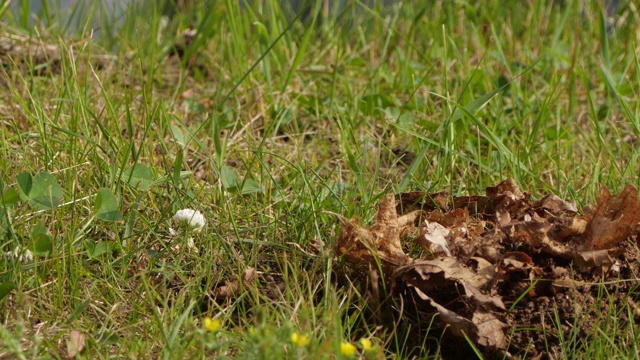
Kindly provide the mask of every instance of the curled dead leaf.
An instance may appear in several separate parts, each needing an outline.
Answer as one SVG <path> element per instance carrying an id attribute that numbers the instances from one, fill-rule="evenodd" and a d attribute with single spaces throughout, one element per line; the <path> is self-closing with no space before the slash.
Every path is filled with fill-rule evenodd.
<path id="1" fill-rule="evenodd" d="M 465 295 L 474 304 L 478 306 L 491 306 L 497 309 L 505 309 L 503 302 L 497 297 L 484 294 L 480 289 L 488 284 L 485 274 L 478 274 L 469 269 L 460 261 L 453 257 L 444 257 L 436 259 L 420 261 L 398 268 L 394 274 L 394 277 L 400 277 L 414 287 L 428 294 L 433 288 L 447 286 L 451 288 L 455 288 L 460 284 L 464 290 Z"/>
<path id="2" fill-rule="evenodd" d="M 590 219 L 585 232 L 586 238 L 586 248 L 590 250 L 598 250 L 611 248 L 621 241 L 628 237 L 636 227 L 637 223 L 640 222 L 640 200 L 638 200 L 638 191 L 633 185 L 626 185 L 620 194 L 612 195 L 606 187 L 602 185 L 600 193 L 597 199 L 597 205 L 592 218 Z"/>
<path id="3" fill-rule="evenodd" d="M 337 240 L 335 247 L 336 253 L 348 262 L 358 266 L 377 266 L 379 260 L 382 264 L 383 270 L 406 264 L 412 261 L 403 251 L 400 238 L 403 234 L 411 230 L 422 213 L 421 211 L 414 211 L 398 217 L 394 196 L 385 196 L 379 203 L 375 224 L 369 229 L 360 225 L 355 221 L 349 221 L 339 218 L 343 228 Z"/>
<path id="4" fill-rule="evenodd" d="M 504 196 L 514 201 L 520 200 L 524 198 L 525 194 L 520 190 L 514 179 L 508 178 L 494 187 L 487 187 L 486 192 L 487 196 L 491 197 Z"/>
<path id="5" fill-rule="evenodd" d="M 533 207 L 538 208 L 544 209 L 550 212 L 556 216 L 560 216 L 566 213 L 570 213 L 574 214 L 578 212 L 577 205 L 573 202 L 568 202 L 562 199 L 554 194 L 549 194 L 533 204 Z"/>
<path id="6" fill-rule="evenodd" d="M 504 333 L 506 325 L 489 312 L 482 310 L 478 310 L 474 312 L 471 321 L 455 312 L 439 304 L 422 291 L 416 288 L 416 292 L 420 298 L 429 302 L 429 304 L 437 310 L 440 321 L 447 326 L 447 330 L 457 337 L 469 337 L 470 339 L 487 348 L 493 350 L 506 348 L 506 337 Z"/>

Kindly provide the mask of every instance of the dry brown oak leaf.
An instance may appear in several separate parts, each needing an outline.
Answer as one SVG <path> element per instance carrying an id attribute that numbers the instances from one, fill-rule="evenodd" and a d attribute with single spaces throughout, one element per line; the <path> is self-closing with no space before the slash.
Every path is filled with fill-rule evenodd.
<path id="1" fill-rule="evenodd" d="M 638 191 L 633 185 L 627 185 L 618 195 L 612 195 L 606 187 L 602 185 L 595 210 L 584 211 L 586 216 L 591 215 L 585 232 L 586 248 L 589 250 L 599 250 L 611 248 L 631 235 L 635 230 L 636 226 L 640 220 L 640 200 L 638 200 Z"/>
<path id="2" fill-rule="evenodd" d="M 391 274 L 396 267 L 410 263 L 412 259 L 407 256 L 402 249 L 400 238 L 403 233 L 412 229 L 416 220 L 422 212 L 417 210 L 399 217 L 396 211 L 395 197 L 391 195 L 382 198 L 379 203 L 375 223 L 369 230 L 354 221 L 350 221 L 340 217 L 338 218 L 342 225 L 343 229 L 337 240 L 335 249 L 338 256 L 343 257 L 347 262 L 367 268 L 378 268 L 378 258 L 385 273 Z"/>

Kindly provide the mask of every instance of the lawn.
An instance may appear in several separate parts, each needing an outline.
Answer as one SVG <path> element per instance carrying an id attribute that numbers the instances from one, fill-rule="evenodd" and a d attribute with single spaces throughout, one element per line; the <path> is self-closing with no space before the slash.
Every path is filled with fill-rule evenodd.
<path id="1" fill-rule="evenodd" d="M 601 1 L 409 1 L 385 4 L 380 1 L 348 1 L 336 8 L 315 0 L 304 10 L 273 0 L 236 2 L 206 0 L 190 2 L 153 1 L 118 12 L 101 2 L 81 2 L 69 13 L 45 5 L 35 15 L 27 5 L 0 7 L 0 251 L 0 359 L 79 358 L 184 359 L 207 358 L 286 359 L 638 358 L 640 309 L 637 196 L 638 168 L 640 125 L 640 11 L 634 2 L 621 0 L 616 8 L 606 8 Z M 463 239 L 482 242 L 456 271 L 479 271 L 481 260 L 498 273 L 507 261 L 518 269 L 480 290 L 463 279 L 434 279 L 441 273 L 421 269 L 419 282 L 407 275 L 420 262 L 461 258 L 464 246 L 448 234 L 438 250 L 413 241 L 413 224 L 397 225 L 410 196 L 421 196 L 416 225 L 428 220 L 460 234 L 461 224 L 450 218 L 461 201 L 495 203 L 506 195 L 519 211 L 540 213 L 540 224 L 588 220 L 587 230 L 566 235 L 570 242 L 593 237 L 599 206 L 617 227 L 621 219 L 630 219 L 603 262 L 576 263 L 576 250 L 548 251 L 549 243 L 504 245 L 517 237 L 504 229 L 511 224 L 497 207 L 465 208 Z M 364 244 L 369 232 L 398 247 L 393 255 L 371 242 L 353 254 L 346 244 Z M 551 193 L 569 210 L 556 213 L 538 201 Z M 480 311 L 498 324 L 489 330 L 470 318 Z M 630 196 L 613 198 L 623 209 L 609 210 L 605 189 Z M 506 250 L 493 257 L 477 253 L 495 247 Z M 440 199 L 427 215 L 426 198 Z M 506 233 L 499 241 L 487 234 Z"/>

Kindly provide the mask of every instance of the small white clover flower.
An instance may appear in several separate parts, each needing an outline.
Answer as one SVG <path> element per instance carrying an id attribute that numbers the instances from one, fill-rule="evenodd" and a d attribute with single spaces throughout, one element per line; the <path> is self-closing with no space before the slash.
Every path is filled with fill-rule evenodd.
<path id="1" fill-rule="evenodd" d="M 22 258 L 20 261 L 28 262 L 33 260 L 33 255 L 31 251 L 27 249 L 27 250 L 23 253 Z"/>
<path id="2" fill-rule="evenodd" d="M 174 221 L 180 224 L 185 224 L 196 232 L 201 232 L 205 225 L 206 221 L 203 215 L 198 211 L 193 210 L 188 208 L 177 211 L 173 218 Z"/>
<path id="3" fill-rule="evenodd" d="M 22 247 L 18 246 L 12 251 L 6 252 L 5 257 L 9 260 L 16 258 L 18 261 L 23 262 L 28 262 L 33 260 L 33 255 L 31 251 L 27 249 L 23 249 Z"/>
<path id="4" fill-rule="evenodd" d="M 194 251 L 195 253 L 199 253 L 199 250 L 195 245 L 194 239 L 191 237 L 190 236 L 187 240 L 187 248 L 190 250 Z"/>

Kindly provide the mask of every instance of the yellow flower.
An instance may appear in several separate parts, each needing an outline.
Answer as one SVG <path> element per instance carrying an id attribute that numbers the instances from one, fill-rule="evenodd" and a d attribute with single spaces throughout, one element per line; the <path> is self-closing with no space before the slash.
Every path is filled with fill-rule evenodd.
<path id="1" fill-rule="evenodd" d="M 370 350 L 373 346 L 372 342 L 370 339 L 366 338 L 361 338 L 360 341 L 361 348 L 365 351 Z"/>
<path id="2" fill-rule="evenodd" d="M 346 342 L 342 341 L 340 346 L 340 350 L 342 354 L 349 357 L 355 354 L 356 350 L 356 348 L 353 344 Z"/>
<path id="3" fill-rule="evenodd" d="M 211 318 L 207 317 L 204 320 L 204 326 L 207 331 L 211 332 L 215 332 L 220 329 L 221 325 L 221 320 L 219 319 L 212 320 Z"/>
<path id="4" fill-rule="evenodd" d="M 310 343 L 310 339 L 307 336 L 298 334 L 297 332 L 293 332 L 291 335 L 291 339 L 292 343 L 298 347 L 304 347 Z"/>

